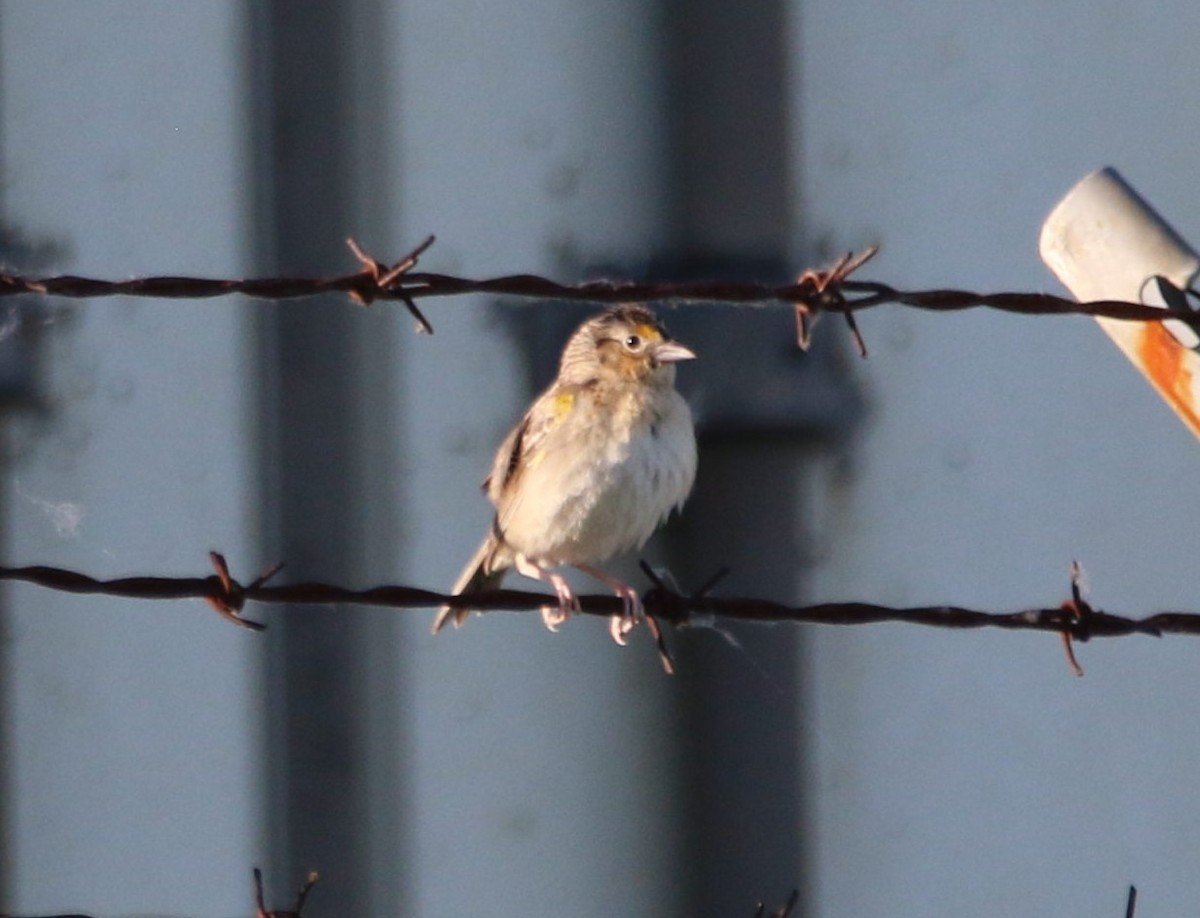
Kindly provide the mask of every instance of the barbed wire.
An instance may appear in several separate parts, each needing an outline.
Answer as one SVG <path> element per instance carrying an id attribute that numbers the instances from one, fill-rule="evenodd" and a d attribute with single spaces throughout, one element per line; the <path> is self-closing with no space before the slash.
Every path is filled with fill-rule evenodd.
<path id="1" fill-rule="evenodd" d="M 254 896 L 256 909 L 255 918 L 302 918 L 303 909 L 313 888 L 319 880 L 319 874 L 315 870 L 308 873 L 297 894 L 294 905 L 289 909 L 271 910 L 266 907 L 262 870 L 253 867 Z M 793 889 L 786 901 L 782 905 L 767 916 L 765 912 L 766 904 L 760 900 L 756 905 L 754 918 L 789 918 L 799 900 L 800 894 L 798 889 Z M 45 916 L 39 918 L 92 918 L 92 916 L 77 913 Z M 1132 913 L 1128 912 L 1126 918 L 1132 918 Z M 0 914 L 0 918 L 8 917 Z"/>
<path id="2" fill-rule="evenodd" d="M 876 254 L 875 248 L 847 255 L 828 268 L 804 271 L 793 284 L 719 281 L 631 281 L 603 279 L 564 284 L 529 272 L 477 279 L 415 270 L 420 257 L 436 240 L 431 235 L 402 258 L 388 266 L 365 253 L 352 238 L 346 242 L 361 265 L 360 271 L 337 276 L 222 279 L 164 275 L 115 281 L 71 275 L 32 277 L 0 273 L 0 298 L 24 294 L 80 298 L 128 296 L 170 299 L 200 299 L 235 295 L 278 301 L 341 292 L 363 306 L 382 300 L 402 302 L 423 333 L 434 329 L 416 303 L 420 299 L 470 294 L 609 303 L 639 302 L 730 303 L 748 306 L 788 305 L 795 310 L 799 346 L 808 347 L 813 321 L 823 313 L 842 314 L 863 356 L 867 353 L 853 315 L 887 303 L 940 313 L 982 308 L 1022 315 L 1080 316 L 1151 322 L 1175 319 L 1200 332 L 1200 313 L 1188 309 L 1159 307 L 1118 300 L 1077 301 L 1043 292 L 978 292 L 949 288 L 904 290 L 881 282 L 851 279 L 851 275 Z M 1072 671 L 1082 676 L 1071 642 L 1131 635 L 1200 635 L 1200 613 L 1170 611 L 1134 618 L 1098 610 L 1082 598 L 1078 566 L 1072 566 L 1071 597 L 1055 606 L 998 613 L 950 605 L 898 607 L 862 602 L 836 602 L 795 605 L 754 597 L 711 597 L 723 570 L 692 595 L 678 592 L 642 564 L 653 585 L 641 598 L 665 669 L 674 670 L 659 622 L 680 628 L 708 626 L 718 619 L 767 623 L 790 622 L 846 626 L 890 622 L 963 630 L 985 628 L 1047 632 L 1060 636 Z M 209 555 L 216 573 L 203 577 L 138 576 L 103 580 L 75 571 L 49 566 L 0 567 L 0 581 L 23 582 L 62 592 L 148 600 L 203 599 L 226 620 L 258 632 L 267 626 L 241 615 L 246 603 L 306 605 L 349 604 L 401 609 L 426 609 L 445 605 L 482 611 L 533 612 L 547 605 L 548 594 L 514 590 L 495 590 L 456 596 L 406 585 L 381 585 L 359 590 L 317 581 L 271 586 L 266 582 L 283 567 L 277 564 L 244 586 L 231 576 L 224 558 L 215 551 Z M 291 910 L 268 911 L 264 903 L 261 872 L 253 870 L 258 918 L 298 917 L 318 875 L 308 875 Z M 622 613 L 621 599 L 610 595 L 578 596 L 580 613 L 608 617 Z M 770 918 L 787 918 L 799 898 L 795 891 Z M 1130 886 L 1126 914 L 1132 916 L 1137 891 Z M 755 915 L 762 918 L 766 906 L 760 901 Z"/>
<path id="3" fill-rule="evenodd" d="M 257 866 L 252 869 L 254 888 L 255 918 L 302 918 L 302 911 L 310 893 L 318 881 L 319 875 L 317 871 L 310 871 L 299 889 L 294 905 L 289 909 L 270 910 L 266 907 L 262 872 Z M 37 918 L 94 918 L 90 915 L 73 913 L 55 915 L 37 916 Z M 0 918 L 9 918 L 4 914 L 0 914 Z"/>
<path id="4" fill-rule="evenodd" d="M 711 626 L 719 619 L 765 623 L 789 622 L 847 626 L 891 622 L 961 630 L 987 628 L 1055 633 L 1061 637 L 1073 672 L 1083 675 L 1072 650 L 1072 641 L 1132 635 L 1200 635 L 1200 613 L 1167 610 L 1140 619 L 1103 611 L 1093 606 L 1081 595 L 1079 565 L 1072 565 L 1070 598 L 1057 605 L 1006 612 L 986 611 L 951 605 L 900 607 L 857 601 L 792 605 L 758 597 L 712 597 L 711 592 L 727 571 L 721 571 L 695 592 L 687 595 L 669 586 L 644 563 L 642 567 L 653 584 L 641 598 L 665 669 L 672 672 L 672 659 L 662 637 L 660 623 L 682 628 Z M 402 609 L 428 609 L 444 605 L 488 612 L 535 612 L 554 600 L 544 593 L 502 589 L 455 596 L 407 585 L 380 585 L 360 590 L 316 581 L 273 586 L 265 582 L 283 567 L 277 564 L 244 586 L 231 576 L 224 557 L 213 551 L 209 557 L 216 573 L 205 577 L 131 577 L 102 580 L 74 571 L 48 566 L 0 567 L 0 580 L 25 582 L 55 591 L 149 600 L 203 599 L 225 619 L 253 631 L 265 630 L 264 624 L 242 616 L 246 603 L 309 605 L 346 604 Z M 622 613 L 622 601 L 614 595 L 598 594 L 578 597 L 582 614 L 610 617 Z"/>
<path id="5" fill-rule="evenodd" d="M 766 903 L 760 900 L 757 904 L 756 910 L 754 914 L 754 918 L 789 918 L 799 899 L 800 894 L 798 889 L 793 889 L 789 896 L 781 906 L 767 915 L 765 909 L 767 908 Z"/>
<path id="6" fill-rule="evenodd" d="M 257 908 L 253 918 L 300 918 L 309 894 L 317 883 L 319 877 L 316 870 L 310 871 L 301 886 L 293 907 L 270 912 L 264 903 L 263 884 L 263 871 L 254 867 L 254 904 Z M 789 918 L 800 900 L 800 889 L 794 889 L 781 906 L 768 915 L 766 902 L 758 901 L 755 908 L 754 918 Z M 1134 918 L 1134 912 L 1138 899 L 1138 888 L 1130 885 L 1126 898 L 1125 918 Z M 49 916 L 40 916 L 40 918 L 93 918 L 87 914 L 72 913 Z"/>
<path id="7" fill-rule="evenodd" d="M 212 279 L 181 276 L 153 276 L 116 281 L 68 275 L 35 278 L 0 273 L 0 297 L 31 294 L 78 298 L 97 298 L 117 295 L 177 299 L 203 299 L 237 294 L 260 299 L 283 300 L 342 292 L 361 305 L 381 301 L 402 301 L 423 332 L 432 333 L 432 326 L 415 302 L 420 299 L 478 293 L 534 299 L 556 299 L 603 303 L 634 302 L 734 303 L 744 305 L 786 304 L 796 311 L 799 344 L 807 346 L 812 320 L 824 312 L 844 315 L 862 351 L 862 344 L 853 320 L 854 313 L 890 303 L 934 312 L 949 312 L 983 308 L 1024 315 L 1077 315 L 1139 321 L 1178 320 L 1200 332 L 1200 313 L 1186 308 L 1165 308 L 1118 300 L 1077 301 L 1043 292 L 975 292 L 958 289 L 903 290 L 881 282 L 849 278 L 878 251 L 874 246 L 857 255 L 848 254 L 829 268 L 805 270 L 794 283 L 776 284 L 721 281 L 688 281 L 684 282 L 593 280 L 570 284 L 527 273 L 476 279 L 414 270 L 422 254 L 436 241 L 432 235 L 399 260 L 388 266 L 365 253 L 352 238 L 346 242 L 362 267 L 355 273 L 323 278 Z"/>
<path id="8" fill-rule="evenodd" d="M 825 312 L 842 314 L 863 356 L 867 352 L 853 314 L 888 303 L 939 312 L 984 308 L 1026 315 L 1078 315 L 1140 321 L 1179 320 L 1200 332 L 1200 313 L 1184 308 L 1164 308 L 1117 300 L 1079 302 L 1046 293 L 979 293 L 955 289 L 902 290 L 884 283 L 850 279 L 878 251 L 873 247 L 846 255 L 828 268 L 804 271 L 793 284 L 768 284 L 718 281 L 676 282 L 595 280 L 566 285 L 531 273 L 476 279 L 413 270 L 436 238 L 431 235 L 394 264 L 386 265 L 366 253 L 353 239 L 346 241 L 362 268 L 355 273 L 325 278 L 211 279 L 179 276 L 156 276 L 113 281 L 69 275 L 35 278 L 0 273 L 0 296 L 35 294 L 85 298 L 117 295 L 193 299 L 236 294 L 279 301 L 339 291 L 362 305 L 381 300 L 402 301 L 423 333 L 434 329 L 416 304 L 417 299 L 477 293 L 528 298 L 614 302 L 715 302 L 747 305 L 786 304 L 795 309 L 798 345 L 808 347 L 813 321 Z M 655 584 L 643 599 L 665 669 L 673 668 L 658 622 L 684 627 L 716 617 L 766 622 L 789 621 L 843 625 L 890 621 L 939 627 L 1053 631 L 1062 635 L 1071 667 L 1081 675 L 1070 641 L 1130 634 L 1200 634 L 1200 614 L 1168 611 L 1139 620 L 1094 610 L 1081 597 L 1076 576 L 1072 581 L 1072 599 L 1058 607 L 998 613 L 942 605 L 901 608 L 858 602 L 792 606 L 763 599 L 710 597 L 708 587 L 687 597 L 666 586 L 647 569 Z M 216 575 L 203 578 L 138 577 L 101 581 L 76 572 L 42 566 L 0 569 L 0 580 L 21 580 L 58 590 L 146 599 L 203 598 L 228 620 L 255 630 L 264 626 L 240 615 L 245 602 L 308 604 L 349 603 L 401 608 L 449 606 L 487 611 L 527 611 L 539 609 L 547 602 L 543 594 L 501 589 L 459 598 L 409 586 L 381 586 L 360 590 L 313 582 L 267 587 L 278 566 L 244 587 L 232 578 L 221 555 L 212 553 Z M 580 596 L 582 613 L 609 616 L 620 613 L 620 601 L 611 595 Z"/>
<path id="9" fill-rule="evenodd" d="M 313 888 L 318 881 L 319 875 L 317 871 L 310 871 L 299 889 L 295 903 L 291 909 L 268 911 L 265 902 L 262 871 L 256 866 L 253 870 L 256 910 L 256 918 L 301 918 L 301 914 L 306 901 Z"/>

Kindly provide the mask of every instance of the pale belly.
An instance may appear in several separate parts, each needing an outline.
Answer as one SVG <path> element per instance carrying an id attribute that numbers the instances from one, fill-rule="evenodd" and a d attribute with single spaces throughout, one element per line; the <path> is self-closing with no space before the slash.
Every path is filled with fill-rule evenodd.
<path id="1" fill-rule="evenodd" d="M 622 441 L 609 437 L 601 438 L 570 460 L 551 450 L 527 473 L 521 501 L 510 508 L 504 523 L 505 540 L 511 548 L 548 565 L 599 563 L 620 552 L 640 547 L 674 508 L 681 506 L 691 489 L 696 465 L 695 447 L 689 414 L 681 413 L 673 426 L 660 426 L 653 435 L 646 425 L 639 434 Z"/>

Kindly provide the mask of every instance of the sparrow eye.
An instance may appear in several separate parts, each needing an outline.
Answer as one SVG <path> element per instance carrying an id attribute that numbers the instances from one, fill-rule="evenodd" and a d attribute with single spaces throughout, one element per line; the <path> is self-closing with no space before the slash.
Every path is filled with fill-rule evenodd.
<path id="1" fill-rule="evenodd" d="M 626 337 L 624 344 L 627 349 L 631 351 L 636 351 L 641 347 L 642 341 L 641 337 L 635 334 L 633 334 Z"/>

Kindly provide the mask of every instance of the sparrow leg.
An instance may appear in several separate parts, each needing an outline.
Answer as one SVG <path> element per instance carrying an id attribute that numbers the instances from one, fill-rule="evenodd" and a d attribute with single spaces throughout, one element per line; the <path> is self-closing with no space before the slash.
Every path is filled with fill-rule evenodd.
<path id="1" fill-rule="evenodd" d="M 639 593 L 635 589 L 620 581 L 589 565 L 578 564 L 574 566 L 582 572 L 608 585 L 621 600 L 623 609 L 622 614 L 612 616 L 610 620 L 610 633 L 614 641 L 621 646 L 626 646 L 625 636 L 646 616 Z"/>
<path id="2" fill-rule="evenodd" d="M 514 568 L 524 576 L 547 583 L 554 589 L 558 602 L 558 606 L 542 606 L 541 613 L 545 626 L 553 632 L 574 613 L 578 613 L 580 608 L 578 599 L 565 578 L 521 554 L 516 554 L 514 561 Z"/>

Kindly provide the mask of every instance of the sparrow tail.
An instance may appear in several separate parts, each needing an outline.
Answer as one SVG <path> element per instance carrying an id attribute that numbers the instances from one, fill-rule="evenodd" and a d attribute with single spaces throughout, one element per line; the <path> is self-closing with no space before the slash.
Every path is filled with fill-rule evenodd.
<path id="1" fill-rule="evenodd" d="M 469 562 L 450 591 L 450 595 L 457 595 L 497 589 L 499 588 L 510 565 L 505 564 L 496 565 L 495 555 L 498 544 L 494 535 L 489 534 Z M 431 630 L 436 635 L 451 619 L 456 627 L 460 627 L 469 615 L 471 609 L 440 606 Z"/>

